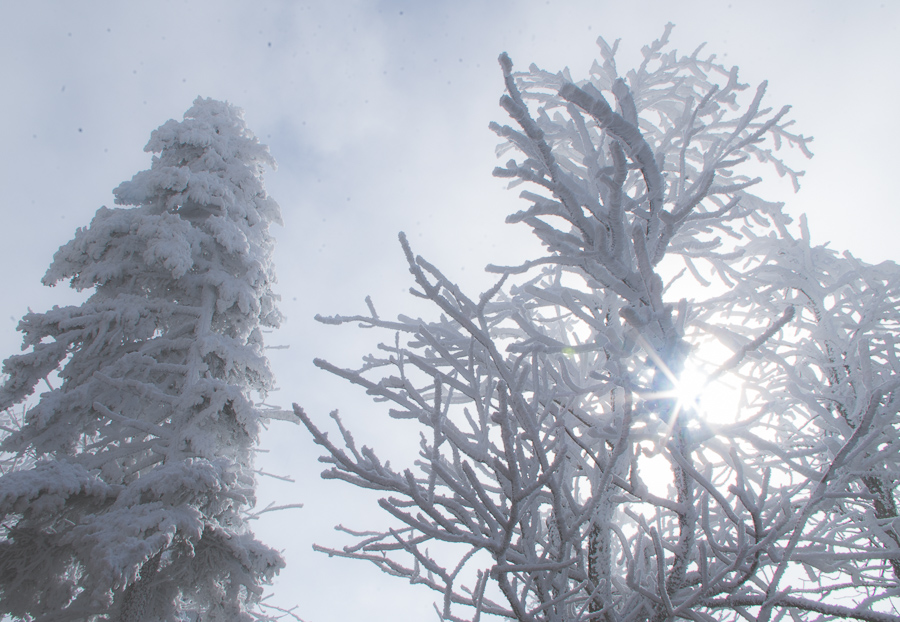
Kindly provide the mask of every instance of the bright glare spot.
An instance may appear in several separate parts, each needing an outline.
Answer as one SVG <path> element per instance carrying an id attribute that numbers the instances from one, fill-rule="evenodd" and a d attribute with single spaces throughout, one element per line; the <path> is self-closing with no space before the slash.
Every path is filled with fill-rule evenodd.
<path id="1" fill-rule="evenodd" d="M 676 388 L 677 398 L 683 408 L 696 408 L 706 388 L 707 376 L 693 366 L 689 366 L 684 369 L 677 382 Z"/>
<path id="2" fill-rule="evenodd" d="M 638 335 L 638 341 L 649 357 L 667 376 L 672 388 L 662 392 L 643 395 L 645 399 L 664 399 L 675 400 L 674 417 L 695 417 L 710 425 L 733 423 L 738 417 L 742 394 L 740 381 L 730 373 L 721 373 L 720 366 L 734 354 L 717 342 L 709 342 L 697 347 L 688 358 L 678 378 L 647 342 Z M 674 425 L 674 418 L 670 424 Z"/>
<path id="3" fill-rule="evenodd" d="M 734 422 L 737 418 L 741 395 L 739 381 L 726 375 L 711 380 L 707 374 L 689 359 L 676 383 L 675 393 L 682 412 L 690 412 L 707 423 L 712 424 L 724 424 Z"/>

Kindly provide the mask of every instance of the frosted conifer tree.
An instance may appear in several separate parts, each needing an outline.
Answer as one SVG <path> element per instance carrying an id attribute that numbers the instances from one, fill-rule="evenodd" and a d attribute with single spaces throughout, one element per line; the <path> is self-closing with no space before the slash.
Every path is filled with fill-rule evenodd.
<path id="1" fill-rule="evenodd" d="M 792 131 L 787 112 L 763 106 L 765 83 L 753 91 L 713 57 L 667 51 L 668 28 L 661 39 L 644 48 L 641 66 L 620 77 L 613 47 L 600 38 L 601 57 L 584 80 L 535 68 L 516 73 L 508 56 L 500 56 L 506 91 L 500 103 L 513 122 L 492 127 L 515 156 L 494 173 L 520 186 L 528 207 L 507 219 L 530 227 L 546 251 L 517 267 L 488 267 L 500 275 L 494 288 L 471 297 L 400 238 L 415 284 L 412 293 L 439 308 L 440 320 L 381 319 L 370 300 L 366 314 L 319 318 L 329 324 L 355 323 L 388 331 L 386 340 L 354 370 L 319 359 L 318 366 L 347 379 L 388 405 L 390 415 L 420 429 L 418 459 L 399 468 L 361 444 L 336 412 L 337 441 L 297 405 L 294 410 L 326 452 L 324 476 L 386 493 L 379 504 L 394 520 L 387 530 L 347 524 L 353 543 L 326 553 L 365 561 L 439 593 L 438 614 L 447 621 L 490 619 L 488 614 L 522 622 L 834 619 L 900 622 L 900 519 L 897 511 L 900 350 L 900 267 L 890 262 L 875 266 L 812 244 L 803 221 L 798 233 L 782 207 L 750 192 L 763 169 L 799 180 L 780 149 L 790 147 L 808 156 L 808 139 Z M 729 384 L 735 400 L 703 401 Z"/>
<path id="2" fill-rule="evenodd" d="M 135 207 L 101 208 L 91 222 L 57 252 L 43 282 L 49 286 L 68 279 L 73 288 L 94 292 L 84 304 L 25 315 L 18 328 L 24 333 L 23 354 L 9 357 L 3 365 L 8 378 L 0 390 L 0 409 L 23 401 L 45 380 L 60 383 L 29 408 L 24 426 L 4 440 L 2 450 L 33 455 L 35 464 L 0 476 L 0 612 L 30 620 L 113 620 L 117 622 L 247 620 L 262 588 L 284 564 L 279 554 L 253 538 L 244 516 L 254 502 L 253 450 L 260 430 L 261 412 L 251 399 L 272 389 L 273 378 L 264 354 L 262 328 L 279 326 L 269 224 L 280 222 L 279 206 L 264 190 L 262 169 L 275 161 L 246 127 L 240 110 L 226 103 L 199 97 L 180 123 L 172 119 L 153 132 L 145 151 L 155 153 L 151 167 L 115 189 L 116 204 Z"/>

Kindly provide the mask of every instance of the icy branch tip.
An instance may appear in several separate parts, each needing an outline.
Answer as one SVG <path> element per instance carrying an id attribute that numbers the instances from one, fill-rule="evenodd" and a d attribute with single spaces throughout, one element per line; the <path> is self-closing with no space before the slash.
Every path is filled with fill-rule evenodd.
<path id="1" fill-rule="evenodd" d="M 343 324 L 341 320 L 338 316 L 324 316 L 317 314 L 313 317 L 316 321 L 324 324 L 337 325 Z"/>

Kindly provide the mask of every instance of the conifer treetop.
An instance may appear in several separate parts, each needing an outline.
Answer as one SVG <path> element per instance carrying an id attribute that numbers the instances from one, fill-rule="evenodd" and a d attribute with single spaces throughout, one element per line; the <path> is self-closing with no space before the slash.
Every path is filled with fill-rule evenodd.
<path id="1" fill-rule="evenodd" d="M 115 188 L 117 208 L 100 207 L 91 223 L 60 248 L 42 282 L 50 286 L 67 279 L 75 290 L 93 290 L 86 303 L 25 315 L 20 324 L 24 352 L 3 362 L 8 379 L 0 389 L 2 409 L 23 401 L 45 380 L 50 387 L 27 412 L 23 426 L 3 440 L 0 449 L 31 457 L 28 467 L 0 475 L 0 613 L 21 617 L 63 612 L 76 619 L 97 620 L 111 611 L 123 622 L 202 614 L 204 620 L 249 620 L 262 588 L 284 564 L 280 555 L 254 538 L 246 522 L 247 511 L 256 503 L 252 456 L 264 414 L 253 399 L 265 396 L 275 382 L 264 353 L 262 328 L 279 326 L 270 223 L 281 223 L 278 204 L 266 194 L 261 173 L 275 160 L 246 127 L 241 110 L 227 103 L 199 97 L 181 122 L 170 120 L 153 132 L 145 150 L 154 153 L 151 167 Z"/>

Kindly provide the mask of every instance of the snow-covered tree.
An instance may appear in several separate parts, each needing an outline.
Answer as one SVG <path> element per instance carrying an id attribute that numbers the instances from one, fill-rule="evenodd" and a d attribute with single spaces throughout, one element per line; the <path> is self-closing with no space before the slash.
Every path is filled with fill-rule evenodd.
<path id="1" fill-rule="evenodd" d="M 262 586 L 284 565 L 280 554 L 256 540 L 246 524 L 246 512 L 254 503 L 253 454 L 264 412 L 253 402 L 272 388 L 273 378 L 264 354 L 262 328 L 279 326 L 269 224 L 281 222 L 278 204 L 266 194 L 261 174 L 275 161 L 247 128 L 240 109 L 220 101 L 198 98 L 179 123 L 172 119 L 153 132 L 145 151 L 155 153 L 151 167 L 114 189 L 116 204 L 135 207 L 101 208 L 90 223 L 58 250 L 43 282 L 49 286 L 68 279 L 73 288 L 93 292 L 84 304 L 24 315 L 18 329 L 24 333 L 23 354 L 8 357 L 3 368 L 8 377 L 0 392 L 0 409 L 24 401 L 41 381 L 59 385 L 38 397 L 20 430 L 12 430 L 0 450 L 33 457 L 35 463 L 0 475 L 0 612 L 22 620 L 114 620 L 118 622 L 249 620 Z"/>
<path id="2" fill-rule="evenodd" d="M 421 427 L 418 459 L 406 469 L 392 466 L 356 440 L 335 412 L 342 441 L 336 443 L 298 405 L 294 410 L 326 451 L 324 476 L 388 494 L 379 502 L 396 523 L 384 532 L 353 525 L 354 543 L 327 553 L 362 560 L 441 593 L 441 619 L 478 621 L 488 614 L 521 621 L 571 621 L 835 619 L 899 620 L 895 599 L 900 589 L 900 521 L 897 514 L 900 269 L 895 263 L 871 265 L 811 244 L 804 220 L 798 234 L 782 207 L 748 191 L 771 166 L 797 184 L 799 174 L 778 153 L 787 146 L 809 156 L 808 139 L 791 132 L 786 113 L 763 107 L 764 83 L 748 98 L 736 72 L 709 58 L 666 51 L 669 30 L 644 50 L 641 66 L 620 78 L 614 58 L 616 48 L 599 39 L 602 57 L 585 81 L 535 68 L 515 74 L 509 57 L 500 56 L 507 91 L 500 102 L 514 123 L 493 128 L 518 155 L 494 174 L 529 187 L 521 195 L 531 206 L 507 219 L 529 225 L 547 251 L 518 267 L 487 267 L 500 275 L 494 288 L 472 298 L 400 239 L 416 284 L 412 292 L 440 309 L 440 320 L 381 319 L 370 300 L 368 314 L 319 318 L 328 324 L 357 323 L 392 333 L 358 370 L 318 360 L 319 367 L 343 377 L 389 405 L 391 416 Z"/>

